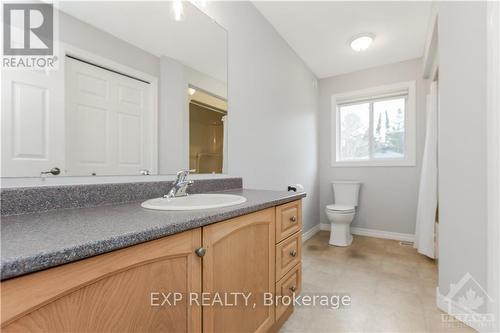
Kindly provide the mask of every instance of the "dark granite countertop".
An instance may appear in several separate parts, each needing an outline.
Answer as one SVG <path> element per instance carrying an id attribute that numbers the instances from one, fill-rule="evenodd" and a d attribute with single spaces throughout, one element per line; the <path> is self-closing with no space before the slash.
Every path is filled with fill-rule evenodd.
<path id="1" fill-rule="evenodd" d="M 306 193 L 301 193 L 258 190 L 237 189 L 220 192 L 241 195 L 247 198 L 247 202 L 231 207 L 192 211 L 155 211 L 142 208 L 140 202 L 74 209 L 64 209 L 46 212 L 2 217 L 1 226 L 1 280 L 6 279 L 37 271 L 122 248 L 232 218 L 305 197 Z"/>

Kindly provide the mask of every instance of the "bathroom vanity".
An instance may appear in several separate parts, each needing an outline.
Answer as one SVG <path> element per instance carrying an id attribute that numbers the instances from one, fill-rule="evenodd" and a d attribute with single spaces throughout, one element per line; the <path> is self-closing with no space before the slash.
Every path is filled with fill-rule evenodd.
<path id="1" fill-rule="evenodd" d="M 305 193 L 246 190 L 239 188 L 223 192 L 244 196 L 248 202 L 223 209 L 178 212 L 145 210 L 139 202 L 8 216 L 2 220 L 2 241 L 8 243 L 2 256 L 3 280 L 1 284 L 2 294 L 2 331 L 7 332 L 79 332 L 84 331 L 105 332 L 262 332 L 277 331 L 294 309 L 280 304 L 264 305 L 264 295 L 287 295 L 300 292 L 301 278 L 301 236 L 302 218 L 301 201 Z M 9 257 L 15 247 L 29 239 L 36 244 Z M 35 245 L 52 239 L 50 234 L 56 230 L 61 233 L 59 244 Z M 71 236 L 66 234 L 76 223 L 80 225 Z M 33 227 L 31 235 L 20 236 L 29 227 Z M 128 226 L 124 229 L 119 224 L 124 218 Z"/>
<path id="2" fill-rule="evenodd" d="M 1 182 L 1 331 L 8 332 L 263 332 L 277 330 L 293 309 L 278 304 L 264 305 L 264 297 L 299 292 L 301 276 L 301 200 L 306 193 L 242 190 L 242 179 L 220 175 L 228 169 L 228 89 L 227 68 L 228 42 L 226 30 L 194 3 L 162 1 L 153 2 L 135 1 L 79 3 L 72 0 L 40 5 L 53 14 L 59 35 L 53 51 L 57 64 L 54 69 L 6 71 L 2 77 L 2 99 Z M 171 177 L 179 168 L 195 170 L 203 180 L 187 179 L 186 169 L 174 184 Z M 191 196 L 172 205 L 165 201 L 185 194 L 188 186 Z M 222 296 L 225 307 L 213 301 Z M 180 25 L 181 16 L 179 10 L 188 17 Z M 234 292 L 240 296 L 235 305 Z"/>

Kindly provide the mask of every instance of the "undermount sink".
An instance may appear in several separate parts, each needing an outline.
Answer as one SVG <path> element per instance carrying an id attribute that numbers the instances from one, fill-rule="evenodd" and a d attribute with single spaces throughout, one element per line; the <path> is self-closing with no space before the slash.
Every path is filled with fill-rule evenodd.
<path id="1" fill-rule="evenodd" d="M 177 211 L 182 210 L 196 210 L 216 208 L 226 207 L 240 204 L 248 201 L 245 197 L 237 195 L 225 194 L 192 194 L 187 196 L 170 198 L 158 198 L 147 200 L 140 205 L 144 208 L 156 210 L 173 210 Z"/>

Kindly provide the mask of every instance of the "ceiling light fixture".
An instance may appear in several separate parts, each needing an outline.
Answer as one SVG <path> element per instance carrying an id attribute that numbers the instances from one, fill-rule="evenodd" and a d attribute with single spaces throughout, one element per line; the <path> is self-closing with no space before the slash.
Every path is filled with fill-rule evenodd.
<path id="1" fill-rule="evenodd" d="M 182 21 L 184 17 L 184 10 L 182 0 L 176 0 L 172 2 L 172 6 L 171 11 L 173 15 L 174 20 L 177 21 Z"/>
<path id="2" fill-rule="evenodd" d="M 374 35 L 372 34 L 363 34 L 357 36 L 351 40 L 350 45 L 353 50 L 357 52 L 359 52 L 364 51 L 368 49 L 372 43 L 374 39 Z"/>

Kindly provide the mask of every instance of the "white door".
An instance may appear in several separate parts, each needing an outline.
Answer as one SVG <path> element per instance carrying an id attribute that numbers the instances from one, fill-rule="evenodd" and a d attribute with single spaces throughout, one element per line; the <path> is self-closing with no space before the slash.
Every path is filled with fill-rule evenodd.
<path id="1" fill-rule="evenodd" d="M 151 84 L 67 57 L 66 62 L 66 79 L 67 163 L 66 170 L 68 175 L 130 175 L 139 174 L 141 169 L 156 170 L 156 166 L 152 165 L 154 151 L 152 134 L 153 118 L 152 88 Z"/>
<path id="2" fill-rule="evenodd" d="M 62 70 L 40 70 L 36 71 L 26 70 L 2 70 L 1 149 L 2 166 L 1 177 L 16 177 L 39 176 L 41 172 L 57 167 L 64 171 L 64 102 L 63 75 Z"/>

